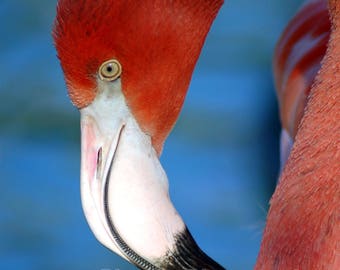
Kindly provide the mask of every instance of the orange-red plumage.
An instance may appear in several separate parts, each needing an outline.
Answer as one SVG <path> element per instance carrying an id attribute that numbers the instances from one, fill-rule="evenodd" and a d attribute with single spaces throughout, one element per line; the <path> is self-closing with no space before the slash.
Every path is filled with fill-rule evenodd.
<path id="1" fill-rule="evenodd" d="M 280 107 L 280 113 L 282 126 L 287 130 L 292 138 L 294 138 L 301 120 L 308 96 L 313 82 L 317 73 L 321 66 L 321 60 L 325 54 L 330 32 L 330 22 L 326 0 L 313 0 L 307 2 L 294 17 L 287 26 L 280 39 L 276 47 L 273 64 L 276 87 L 278 95 Z"/>
<path id="2" fill-rule="evenodd" d="M 275 77 L 280 103 L 282 125 L 296 141 L 276 191 L 273 197 L 256 269 L 340 269 L 340 148 L 340 47 L 340 1 L 328 0 L 332 20 L 330 25 L 326 0 L 310 0 L 299 12 L 286 29 L 276 49 L 274 64 Z M 114 58 L 122 64 L 122 88 L 129 107 L 143 130 L 151 136 L 156 150 L 160 152 L 164 141 L 177 118 L 183 103 L 191 75 L 206 35 L 222 1 L 218 0 L 207 1 L 178 0 L 168 1 L 146 0 L 142 2 L 126 0 L 116 1 L 111 0 L 89 1 L 60 0 L 54 33 L 55 41 L 72 101 L 80 109 L 92 102 L 96 95 L 97 71 L 102 62 Z"/>
<path id="3" fill-rule="evenodd" d="M 340 24 L 340 1 L 329 1 L 332 27 L 326 54 L 321 63 L 321 68 L 311 89 L 303 117 L 295 138 L 295 143 L 276 190 L 271 200 L 271 206 L 268 214 L 266 226 L 257 263 L 255 268 L 260 270 L 287 269 L 340 270 L 340 48 L 339 44 L 340 36 L 339 30 Z M 309 11 L 305 16 L 309 17 L 313 12 Z M 311 40 L 312 44 L 319 45 Z M 301 12 L 298 16 L 304 16 Z M 314 23 L 319 22 L 315 18 Z M 310 48 L 306 43 L 306 49 Z M 322 6 L 326 5 L 325 0 Z M 313 6 L 318 9 L 318 5 Z M 302 87 L 303 92 L 306 87 Z M 291 23 L 288 27 L 292 27 Z"/>
<path id="4" fill-rule="evenodd" d="M 114 57 L 121 63 L 123 71 L 121 76 L 123 92 L 126 98 L 128 105 L 144 131 L 152 137 L 155 148 L 160 152 L 164 140 L 170 131 L 176 120 L 183 103 L 193 70 L 208 30 L 223 1 L 219 0 L 206 1 L 208 0 L 194 1 L 189 0 L 157 1 L 146 0 L 142 2 L 125 0 L 121 1 L 108 0 L 96 1 L 84 1 L 63 0 L 59 1 L 54 35 L 57 51 L 63 68 L 71 99 L 76 106 L 80 108 L 87 106 L 94 98 L 96 94 L 96 74 L 101 63 Z"/>

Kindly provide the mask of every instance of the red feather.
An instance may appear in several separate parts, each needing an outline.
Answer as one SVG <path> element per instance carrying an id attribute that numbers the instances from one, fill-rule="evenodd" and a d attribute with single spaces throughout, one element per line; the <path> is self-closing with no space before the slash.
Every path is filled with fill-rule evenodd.
<path id="1" fill-rule="evenodd" d="M 294 17 L 287 26 L 280 39 L 276 47 L 273 64 L 276 88 L 277 89 L 280 106 L 280 113 L 282 125 L 289 133 L 292 138 L 294 138 L 301 120 L 308 96 L 316 75 L 321 66 L 321 61 L 325 54 L 331 29 L 327 4 L 326 0 L 313 0 L 307 2 Z"/>
<path id="2" fill-rule="evenodd" d="M 123 71 L 121 78 L 123 91 L 129 106 L 141 127 L 147 133 L 152 136 L 154 146 L 160 153 L 163 142 L 173 126 L 181 109 L 194 67 L 211 24 L 223 2 L 222 0 L 206 0 L 194 1 L 190 0 L 158 1 L 153 0 L 137 1 L 122 0 L 118 1 L 111 0 L 89 1 L 60 0 L 58 5 L 54 31 L 55 43 L 65 76 L 71 100 L 79 109 L 91 103 L 96 94 L 96 82 L 97 70 L 102 62 L 114 58 L 121 63 Z"/>

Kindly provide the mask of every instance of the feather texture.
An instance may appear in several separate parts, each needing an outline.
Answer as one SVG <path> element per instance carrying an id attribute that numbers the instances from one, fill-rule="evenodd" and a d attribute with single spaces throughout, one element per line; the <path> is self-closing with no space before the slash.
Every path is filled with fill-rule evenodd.
<path id="1" fill-rule="evenodd" d="M 57 13 L 54 30 L 54 37 L 59 59 L 63 69 L 71 100 L 78 108 L 82 108 L 90 104 L 96 95 L 96 83 L 97 71 L 101 63 L 112 58 L 116 59 L 121 63 L 123 71 L 121 76 L 123 92 L 127 100 L 129 107 L 143 130 L 152 137 L 155 148 L 160 152 L 164 141 L 174 124 L 182 106 L 191 77 L 192 73 L 208 31 L 223 1 L 219 0 L 202 0 L 198 1 L 186 0 L 147 0 L 143 1 L 119 0 L 80 1 L 68 0 L 60 0 L 58 4 Z"/>

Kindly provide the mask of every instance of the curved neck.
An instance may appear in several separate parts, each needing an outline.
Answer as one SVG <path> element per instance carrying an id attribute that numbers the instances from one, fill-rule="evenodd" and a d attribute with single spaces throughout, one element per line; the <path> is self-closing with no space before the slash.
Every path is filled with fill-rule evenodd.
<path id="1" fill-rule="evenodd" d="M 339 171 L 340 157 L 340 45 L 340 33 L 338 28 L 340 21 L 340 2 L 336 0 L 329 0 L 329 6 L 332 23 L 332 31 L 326 54 L 322 62 L 322 66 L 310 94 L 304 116 L 297 134 L 295 143 L 286 166 L 282 174 L 280 182 L 272 198 L 266 226 L 257 263 L 255 269 L 340 269 L 339 245 L 340 233 L 339 220 L 340 198 L 340 175 Z"/>

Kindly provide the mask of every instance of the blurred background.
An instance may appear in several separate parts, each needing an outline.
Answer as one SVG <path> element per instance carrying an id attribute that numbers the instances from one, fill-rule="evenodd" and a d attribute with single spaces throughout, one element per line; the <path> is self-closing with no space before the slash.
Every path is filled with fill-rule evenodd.
<path id="1" fill-rule="evenodd" d="M 183 110 L 177 124 L 166 143 L 161 160 L 169 178 L 171 197 L 200 246 L 211 256 L 229 269 L 252 269 L 258 252 L 269 200 L 274 189 L 278 173 L 278 146 L 279 124 L 276 99 L 271 72 L 271 59 L 274 46 L 282 30 L 302 1 L 293 0 L 228 0 L 222 8 L 209 34 L 194 74 Z M 56 1 L 22 0 L 0 0 L 0 101 L 0 269 L 16 269 L 34 270 L 47 269 L 112 270 L 116 269 L 127 270 L 134 268 L 99 244 L 89 229 L 82 212 L 79 190 L 79 113 L 70 103 L 50 34 L 55 13 Z"/>

